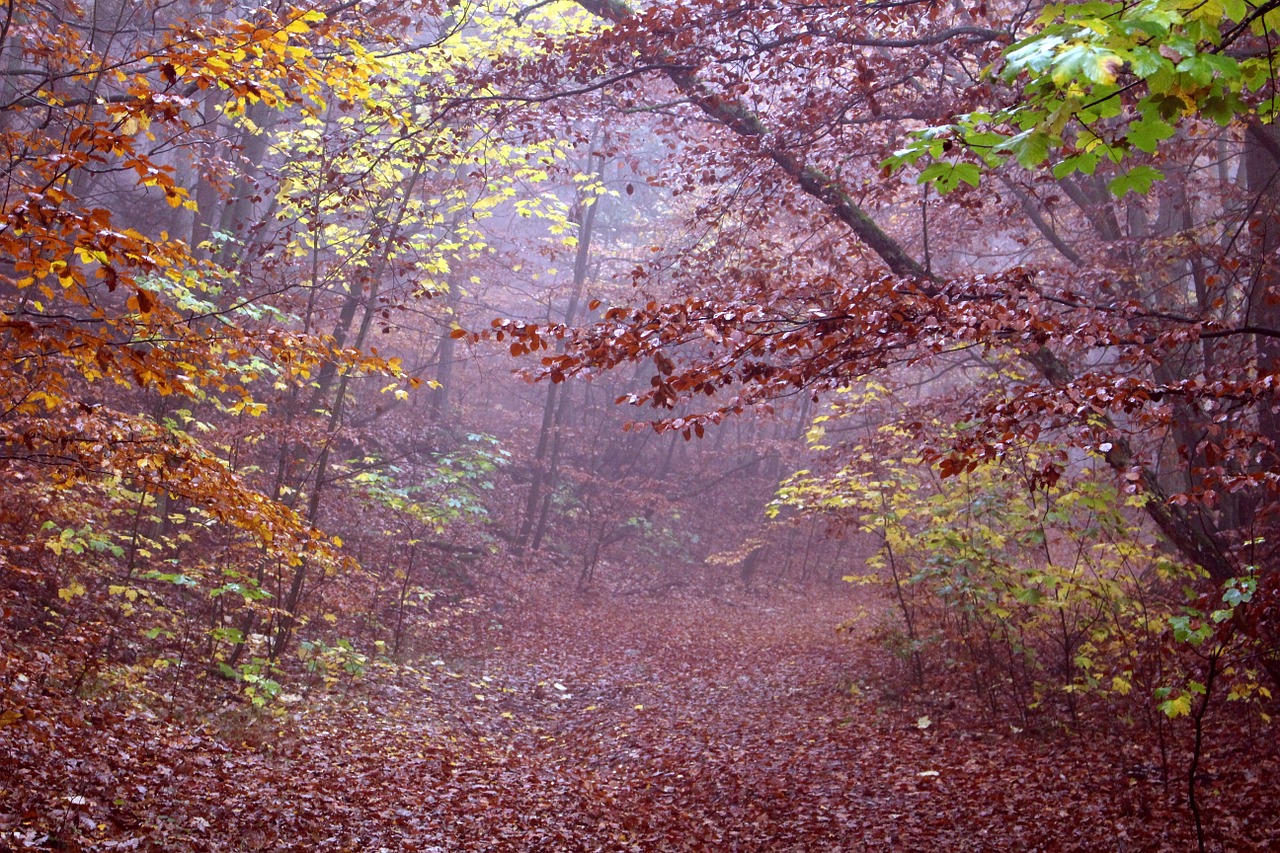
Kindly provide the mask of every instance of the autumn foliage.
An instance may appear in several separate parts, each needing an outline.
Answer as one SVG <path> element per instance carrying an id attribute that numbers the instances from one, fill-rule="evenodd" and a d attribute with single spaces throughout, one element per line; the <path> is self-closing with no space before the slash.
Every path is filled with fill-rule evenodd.
<path id="1" fill-rule="evenodd" d="M 1273 722 L 1280 671 L 1277 226 L 1274 9 L 1238 0 L 1026 7 L 1006 4 L 678 2 L 210 2 L 15 0 L 0 18 L 0 849 L 1005 849 L 1098 849 L 1116 839 L 1124 849 L 1264 849 L 1275 828 Z"/>

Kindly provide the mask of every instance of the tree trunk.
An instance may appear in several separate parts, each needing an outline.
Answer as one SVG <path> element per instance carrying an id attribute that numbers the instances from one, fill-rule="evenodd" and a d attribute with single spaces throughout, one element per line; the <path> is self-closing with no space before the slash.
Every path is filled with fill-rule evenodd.
<path id="1" fill-rule="evenodd" d="M 549 516 L 550 496 L 558 470 L 561 437 L 568 414 L 568 393 L 562 384 L 552 384 L 548 389 L 533 465 L 532 477 L 516 545 L 517 552 L 522 552 L 526 547 L 539 548 L 545 533 Z M 588 275 L 590 252 L 601 197 L 579 198 L 574 221 L 579 225 L 571 294 L 565 310 L 564 324 L 571 327 L 578 319 L 578 311 Z M 589 158 L 595 162 L 595 175 L 602 178 L 605 159 L 593 152 Z M 597 141 L 598 132 L 593 136 L 592 145 Z"/>

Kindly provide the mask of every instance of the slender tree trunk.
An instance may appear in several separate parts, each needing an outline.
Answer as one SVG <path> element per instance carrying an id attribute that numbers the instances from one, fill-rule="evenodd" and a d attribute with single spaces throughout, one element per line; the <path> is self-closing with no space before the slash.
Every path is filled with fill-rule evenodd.
<path id="1" fill-rule="evenodd" d="M 249 243 L 254 225 L 260 225 L 252 214 L 260 200 L 260 177 L 272 131 L 280 118 L 280 113 L 261 102 L 250 105 L 244 113 L 250 127 L 242 131 L 238 147 L 241 161 L 241 170 L 233 186 L 230 199 L 222 209 L 217 228 L 220 232 L 238 237 L 242 245 L 228 244 L 218 247 L 217 256 L 222 263 L 230 265 L 237 256 L 243 257 L 243 244 Z"/>
<path id="2" fill-rule="evenodd" d="M 434 379 L 438 386 L 432 390 L 429 396 L 428 418 L 434 423 L 440 423 L 447 411 L 452 392 L 454 372 L 454 364 L 457 357 L 457 341 L 452 335 L 452 326 L 444 329 L 438 346 Z M 460 303 L 459 295 L 462 285 L 461 276 L 451 276 L 449 280 L 449 290 L 445 297 L 445 312 L 452 322 L 457 322 L 457 309 Z"/>
<path id="3" fill-rule="evenodd" d="M 533 465 L 533 473 L 517 540 L 517 551 L 521 552 L 530 545 L 537 551 L 545 534 L 549 516 L 550 496 L 558 471 L 561 437 L 568 415 L 568 392 L 561 384 L 552 384 L 548 389 Z M 572 287 L 564 318 L 564 325 L 571 326 L 578 320 L 578 311 L 588 276 L 590 253 L 601 197 L 580 198 L 575 221 L 578 225 L 578 240 L 575 256 Z M 604 158 L 593 154 L 596 178 L 603 178 Z"/>
<path id="4" fill-rule="evenodd" d="M 359 328 L 349 345 L 358 349 L 365 345 L 377 310 L 377 298 L 382 278 L 386 271 L 400 229 L 407 215 L 409 203 L 425 165 L 419 163 L 403 188 L 396 211 L 380 236 L 382 242 L 378 259 L 371 269 L 367 296 L 363 300 L 360 289 L 353 288 L 343 306 L 343 314 L 348 315 L 339 346 L 346 344 L 349 326 L 361 304 L 364 309 Z M 351 378 L 351 373 L 343 373 L 337 383 L 329 413 L 325 439 L 313 468 L 305 517 L 309 525 L 314 527 L 318 522 L 322 496 L 328 480 L 328 467 L 333 443 L 344 423 L 344 414 Z M 310 563 L 304 555 L 296 567 L 287 593 L 281 603 L 282 612 L 271 647 L 271 657 L 276 658 L 282 654 L 291 636 L 304 595 Z M 331 360 L 324 365 L 329 369 L 327 380 L 322 370 L 316 395 L 317 400 L 325 399 L 337 371 L 335 362 Z"/>
<path id="5" fill-rule="evenodd" d="M 1256 242 L 1257 259 L 1249 298 L 1249 324 L 1257 328 L 1275 331 L 1278 336 L 1256 335 L 1255 340 L 1258 375 L 1280 376 L 1280 278 L 1274 256 L 1280 245 L 1280 218 L 1276 215 L 1280 208 L 1280 126 L 1253 124 L 1246 134 L 1246 185 L 1253 204 L 1249 224 Z M 1257 408 L 1261 432 L 1273 442 L 1280 443 L 1280 412 L 1273 412 L 1269 400 Z"/>

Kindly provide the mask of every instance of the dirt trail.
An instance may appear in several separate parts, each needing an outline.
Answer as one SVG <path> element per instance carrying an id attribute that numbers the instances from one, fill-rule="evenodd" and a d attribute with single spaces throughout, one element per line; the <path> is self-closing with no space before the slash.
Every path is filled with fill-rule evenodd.
<path id="1" fill-rule="evenodd" d="M 422 695 L 376 722 L 386 734 L 379 741 L 404 753 L 419 743 L 436 752 L 436 763 L 417 773 L 407 764 L 397 779 L 413 830 L 385 840 L 386 849 L 491 850 L 703 850 L 726 851 L 964 850 L 985 851 L 1186 849 L 1185 839 L 1151 828 L 1151 792 L 1136 790 L 1121 768 L 1097 764 L 1080 741 L 1052 743 L 953 728 L 944 711 L 924 727 L 915 710 L 874 702 L 870 683 L 883 679 L 884 658 L 874 647 L 838 636 L 834 626 L 854 615 L 856 637 L 882 605 L 854 590 L 814 596 L 737 601 L 670 600 L 540 609 L 544 616 L 518 628 L 506 646 L 462 673 L 438 665 Z M 401 718 L 406 708 L 421 716 L 416 723 Z"/>
<path id="2" fill-rule="evenodd" d="M 378 669 L 349 688 L 311 692 L 282 724 L 237 723 L 229 716 L 215 726 L 148 716 L 98 720 L 93 757 L 54 756 L 67 764 L 66 791 L 31 794 L 24 809 L 53 807 L 63 849 L 406 851 L 1151 851 L 1192 849 L 1186 819 L 1166 806 L 1159 787 L 1126 774 L 1124 749 L 1079 737 L 1037 737 L 983 728 L 940 705 L 896 705 L 878 694 L 886 678 L 886 660 L 873 644 L 859 640 L 882 607 L 863 590 L 739 600 L 684 599 L 541 603 L 524 608 L 500 647 L 481 660 L 436 660 L 392 671 Z M 1268 849 L 1266 837 L 1222 845 L 1224 850 Z M 833 627 L 853 615 L 853 639 L 838 637 Z M 1233 839 L 1251 839 L 1250 827 L 1220 825 Z"/>

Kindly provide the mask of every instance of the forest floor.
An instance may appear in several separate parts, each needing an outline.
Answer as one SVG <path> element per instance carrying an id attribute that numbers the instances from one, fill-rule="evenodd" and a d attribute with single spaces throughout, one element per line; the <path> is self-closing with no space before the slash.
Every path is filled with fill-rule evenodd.
<path id="1" fill-rule="evenodd" d="M 827 588 L 797 592 L 586 600 L 567 595 L 528 599 L 482 656 L 428 658 L 413 667 L 372 667 L 358 679 L 301 691 L 285 713 L 273 715 L 230 704 L 221 714 L 165 713 L 105 699 L 81 714 L 18 720 L 0 729 L 0 849 L 271 851 L 1188 851 L 1196 848 L 1181 774 L 1162 784 L 1158 756 L 1127 733 L 1025 732 L 982 718 L 947 696 L 895 693 L 899 667 L 867 637 L 886 606 L 865 588 Z M 1262 753 L 1220 749 L 1208 755 L 1202 787 L 1211 850 L 1274 850 L 1280 836 L 1274 743 Z"/>

